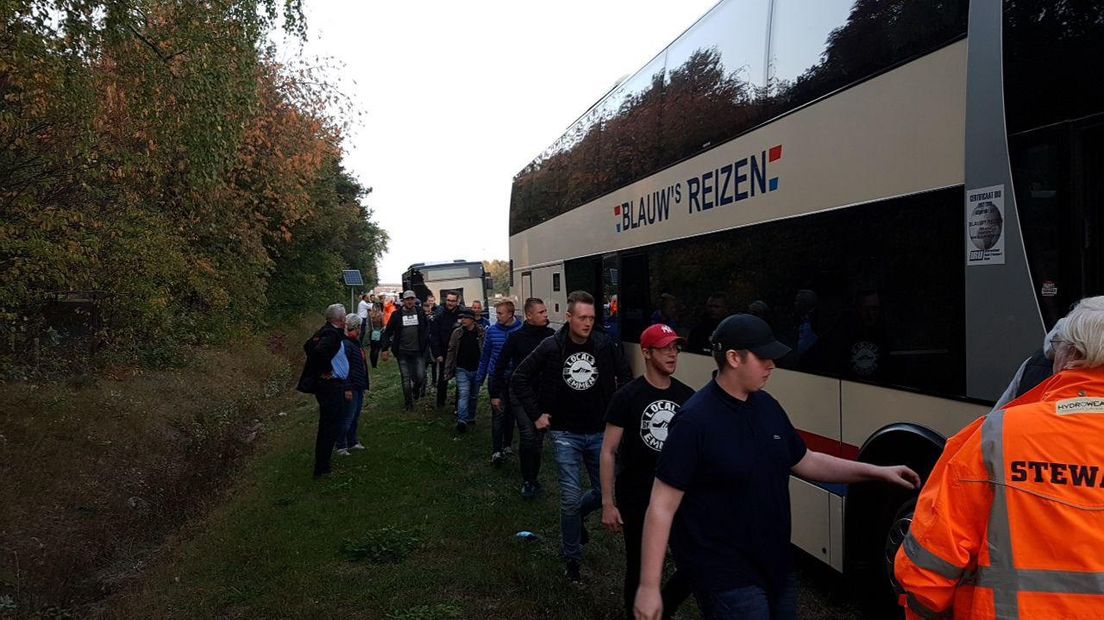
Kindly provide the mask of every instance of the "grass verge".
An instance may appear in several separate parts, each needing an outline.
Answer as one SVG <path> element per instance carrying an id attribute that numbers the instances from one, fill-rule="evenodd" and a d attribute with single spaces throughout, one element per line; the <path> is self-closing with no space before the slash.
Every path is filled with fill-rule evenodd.
<path id="1" fill-rule="evenodd" d="M 317 411 L 313 401 L 304 395 L 290 412 L 289 426 L 267 436 L 265 447 L 241 471 L 224 504 L 184 529 L 140 583 L 110 600 L 102 613 L 114 617 L 324 618 L 337 617 L 416 620 L 458 618 L 620 618 L 623 547 L 620 538 L 601 531 L 595 514 L 588 520 L 592 537 L 583 567 L 584 585 L 574 587 L 565 580 L 559 553 L 558 499 L 550 450 L 546 450 L 541 479 L 549 493 L 533 502 L 521 501 L 516 457 L 497 470 L 490 466 L 489 418 L 486 401 L 481 402 L 477 426 L 466 434 L 455 434 L 452 417 L 426 404 L 409 413 L 402 412 L 395 362 L 379 364 L 361 421 L 359 436 L 368 449 L 335 459 L 335 475 L 318 482 L 310 478 Z M 847 618 L 855 612 L 839 594 L 839 579 L 817 569 L 803 572 L 799 616 L 805 618 Z M 535 531 L 541 540 L 529 543 L 515 538 L 519 530 Z M 692 600 L 680 611 L 679 618 L 697 617 Z"/>

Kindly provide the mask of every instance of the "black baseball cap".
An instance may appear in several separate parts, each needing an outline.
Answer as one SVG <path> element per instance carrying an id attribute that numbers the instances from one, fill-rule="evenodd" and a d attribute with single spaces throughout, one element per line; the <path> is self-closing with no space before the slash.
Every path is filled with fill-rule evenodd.
<path id="1" fill-rule="evenodd" d="M 465 318 L 474 319 L 474 313 L 470 309 L 466 308 L 462 308 L 457 314 L 457 318 Z"/>
<path id="2" fill-rule="evenodd" d="M 710 338 L 711 349 L 716 352 L 732 350 L 749 350 L 761 359 L 774 360 L 784 357 L 790 352 L 791 348 L 777 341 L 769 325 L 759 317 L 748 314 L 733 314 L 722 320 Z"/>

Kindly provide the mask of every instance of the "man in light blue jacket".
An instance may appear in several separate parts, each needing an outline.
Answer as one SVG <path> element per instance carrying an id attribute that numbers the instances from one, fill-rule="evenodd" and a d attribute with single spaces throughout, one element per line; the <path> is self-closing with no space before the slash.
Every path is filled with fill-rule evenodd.
<path id="1" fill-rule="evenodd" d="M 509 335 L 521 328 L 522 324 L 515 316 L 515 306 L 513 300 L 502 299 L 495 302 L 497 322 L 487 329 L 479 367 L 476 378 L 476 386 L 482 386 L 484 379 L 493 374 L 501 352 Z M 491 426 L 492 442 L 492 452 L 491 461 L 494 466 L 500 466 L 504 458 L 511 453 L 514 419 L 508 398 L 492 399 L 492 422 Z"/>

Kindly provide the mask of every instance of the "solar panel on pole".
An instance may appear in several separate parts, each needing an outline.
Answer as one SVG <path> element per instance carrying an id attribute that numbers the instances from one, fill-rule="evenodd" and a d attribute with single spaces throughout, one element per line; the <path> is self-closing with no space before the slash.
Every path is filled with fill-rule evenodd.
<path id="1" fill-rule="evenodd" d="M 344 270 L 343 273 L 344 281 L 347 286 L 355 287 L 359 287 L 364 285 L 362 276 L 360 271 L 355 269 L 351 270 Z"/>
<path id="2" fill-rule="evenodd" d="M 356 288 L 363 287 L 364 284 L 361 272 L 355 269 L 343 270 L 343 278 L 345 283 L 350 289 L 350 302 L 349 313 L 355 313 L 357 308 L 355 292 Z"/>

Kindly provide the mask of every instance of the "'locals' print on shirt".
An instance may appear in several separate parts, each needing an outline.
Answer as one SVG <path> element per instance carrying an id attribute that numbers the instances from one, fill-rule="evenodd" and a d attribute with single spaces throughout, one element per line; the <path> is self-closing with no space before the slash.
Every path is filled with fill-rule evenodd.
<path id="1" fill-rule="evenodd" d="M 660 452 L 666 439 L 670 423 L 679 409 L 679 405 L 669 400 L 656 400 L 649 404 L 645 409 L 641 418 L 640 432 L 642 440 L 646 446 L 655 451 Z"/>
<path id="2" fill-rule="evenodd" d="M 565 383 L 574 390 L 584 391 L 594 386 L 598 377 L 595 357 L 587 352 L 577 352 L 567 357 L 564 363 L 563 376 Z"/>

